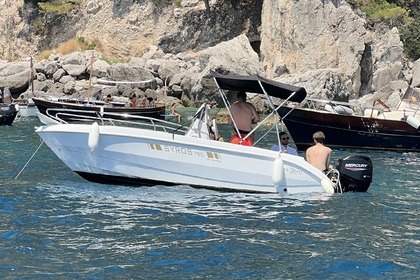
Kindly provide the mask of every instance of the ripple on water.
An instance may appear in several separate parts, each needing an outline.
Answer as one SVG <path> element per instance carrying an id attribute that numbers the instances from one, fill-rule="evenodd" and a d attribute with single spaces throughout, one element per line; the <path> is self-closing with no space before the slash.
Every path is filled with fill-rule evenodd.
<path id="1" fill-rule="evenodd" d="M 419 232 L 419 203 L 420 159 L 419 154 L 360 151 L 373 159 L 374 167 L 373 183 L 368 193 L 352 193 L 329 195 L 261 195 L 218 192 L 191 188 L 187 186 L 141 188 L 94 184 L 85 181 L 71 171 L 43 145 L 17 180 L 13 179 L 39 146 L 39 137 L 33 133 L 34 123 L 4 129 L 8 138 L 0 137 L 3 165 L 0 171 L 2 193 L 0 197 L 0 272 L 4 278 L 59 279 L 185 279 L 199 278 L 222 279 L 370 279 L 376 278 L 395 279 L 415 279 L 418 274 L 420 255 L 418 248 Z M 347 154 L 359 151 L 334 150 L 333 161 Z"/>

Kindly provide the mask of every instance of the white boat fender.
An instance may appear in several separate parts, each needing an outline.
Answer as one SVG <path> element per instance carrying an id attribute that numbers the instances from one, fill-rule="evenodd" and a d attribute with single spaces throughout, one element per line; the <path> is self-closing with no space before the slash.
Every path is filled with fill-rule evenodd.
<path id="1" fill-rule="evenodd" d="M 97 122 L 94 122 L 91 126 L 89 133 L 88 140 L 88 147 L 89 147 L 91 152 L 92 152 L 97 148 L 99 141 L 99 134 L 100 136 L 99 130 L 99 126 Z"/>
<path id="2" fill-rule="evenodd" d="M 280 156 L 277 158 L 276 158 L 273 164 L 272 180 L 274 185 L 274 186 L 279 187 L 284 177 L 284 174 L 283 161 Z"/>
<path id="3" fill-rule="evenodd" d="M 321 180 L 321 184 L 324 189 L 327 193 L 333 193 L 335 192 L 334 187 L 331 181 L 327 178 L 324 178 Z"/>
<path id="4" fill-rule="evenodd" d="M 15 110 L 18 111 L 19 111 L 20 107 L 18 104 L 13 105 L 15 106 Z"/>
<path id="5" fill-rule="evenodd" d="M 334 111 L 338 114 L 345 115 L 353 115 L 355 111 L 350 108 L 346 106 L 340 105 L 334 107 Z"/>
<path id="6" fill-rule="evenodd" d="M 333 108 L 330 104 L 326 104 L 324 107 L 325 110 L 331 113 L 335 113 L 334 109 Z"/>
<path id="7" fill-rule="evenodd" d="M 102 105 L 100 108 L 100 116 L 103 117 L 104 113 L 104 108 Z"/>
<path id="8" fill-rule="evenodd" d="M 420 120 L 415 118 L 416 117 L 410 116 L 409 116 L 406 118 L 406 122 L 413 127 L 417 129 L 419 129 L 420 125 Z"/>

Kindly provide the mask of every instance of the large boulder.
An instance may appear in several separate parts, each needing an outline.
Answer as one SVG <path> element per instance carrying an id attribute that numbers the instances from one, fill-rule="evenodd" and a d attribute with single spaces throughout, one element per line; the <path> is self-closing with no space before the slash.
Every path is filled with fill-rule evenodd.
<path id="1" fill-rule="evenodd" d="M 103 78 L 107 76 L 107 70 L 110 66 L 110 64 L 104 60 L 98 59 L 94 61 L 93 66 L 92 72 L 93 76 L 97 77 L 98 78 Z M 91 70 L 91 69 L 90 65 L 88 68 L 89 74 Z"/>
<path id="2" fill-rule="evenodd" d="M 310 97 L 319 99 L 323 99 L 339 101 L 348 101 L 350 94 L 346 87 L 344 82 L 345 78 L 344 74 L 335 68 L 331 68 L 327 69 L 324 69 L 308 71 L 303 73 L 292 75 L 284 76 L 274 79 L 283 83 L 304 87 Z"/>
<path id="3" fill-rule="evenodd" d="M 128 64 L 124 63 L 118 63 L 110 66 L 107 70 L 107 77 L 109 80 L 116 81 L 128 81 L 135 82 L 149 80 L 154 79 L 153 75 L 150 72 L 150 71 L 144 68 L 140 67 L 132 66 Z"/>
<path id="4" fill-rule="evenodd" d="M 258 74 L 264 76 L 264 70 L 260 64 L 258 55 L 252 48 L 248 39 L 245 35 L 241 35 L 233 39 L 202 51 L 199 57 L 199 67 L 201 71 L 196 75 L 191 75 L 194 84 L 190 95 L 193 102 L 197 105 L 202 101 L 210 102 L 216 100 L 220 105 L 222 103 L 217 92 L 215 83 L 211 76 L 210 72 L 215 71 L 223 73 L 242 75 L 253 75 Z M 228 98 L 234 99 L 234 94 L 230 94 Z"/>
<path id="5" fill-rule="evenodd" d="M 0 89 L 5 89 L 3 88 L 8 87 L 11 93 L 13 98 L 16 98 L 29 87 L 31 73 L 30 66 L 30 62 L 23 62 L 11 63 L 3 61 L 0 61 Z"/>
<path id="6" fill-rule="evenodd" d="M 380 90 L 391 82 L 399 79 L 403 66 L 403 46 L 399 36 L 398 29 L 394 28 L 382 34 L 378 32 L 375 33 L 373 38 L 372 51 L 374 69 L 373 74 L 373 85 L 376 90 Z"/>
<path id="7" fill-rule="evenodd" d="M 61 63 L 61 67 L 70 75 L 74 77 L 77 77 L 82 75 L 85 74 L 88 66 L 87 58 L 83 52 L 75 52 L 64 57 L 63 61 Z"/>

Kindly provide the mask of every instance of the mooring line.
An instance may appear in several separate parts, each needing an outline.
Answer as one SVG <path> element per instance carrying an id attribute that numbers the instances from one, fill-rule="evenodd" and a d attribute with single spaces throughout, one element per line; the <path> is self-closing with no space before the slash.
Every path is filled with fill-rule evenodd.
<path id="1" fill-rule="evenodd" d="M 41 144 L 39 146 L 30 158 L 26 163 L 24 166 L 17 175 L 14 179 L 17 179 L 29 163 L 35 155 L 40 148 L 44 142 L 45 141 L 41 141 Z"/>

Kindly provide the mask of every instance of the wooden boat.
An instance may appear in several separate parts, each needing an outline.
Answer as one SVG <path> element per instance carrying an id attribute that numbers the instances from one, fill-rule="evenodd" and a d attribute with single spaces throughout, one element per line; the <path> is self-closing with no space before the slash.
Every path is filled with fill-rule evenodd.
<path id="1" fill-rule="evenodd" d="M 0 103 L 0 125 L 12 125 L 12 124 L 16 117 L 18 112 L 14 104 L 10 104 Z"/>
<path id="2" fill-rule="evenodd" d="M 93 101 L 88 102 L 84 100 L 72 99 L 57 99 L 55 100 L 43 98 L 33 98 L 33 100 L 40 113 L 46 115 L 55 116 L 63 112 L 63 109 L 76 111 L 81 115 L 93 117 L 100 114 L 104 117 L 109 118 L 128 119 L 132 116 L 141 116 L 159 119 L 164 119 L 166 110 L 164 105 L 159 104 L 154 107 L 130 107 L 125 105 L 125 103 L 117 102 L 110 102 L 107 104 L 103 101 Z M 61 116 L 62 119 L 69 120 L 73 119 L 74 117 Z M 116 112 L 120 115 L 115 115 Z"/>
<path id="3" fill-rule="evenodd" d="M 355 108 L 355 104 L 312 99 L 307 99 L 305 104 L 301 106 L 290 104 L 280 107 L 278 113 L 284 118 L 284 122 L 299 150 L 304 150 L 313 144 L 312 134 L 318 131 L 323 131 L 326 136 L 326 145 L 333 147 L 397 151 L 420 152 L 420 116 L 419 105 L 412 101 L 417 99 L 415 97 L 412 99 L 403 98 L 398 110 L 390 108 L 377 99 L 371 108 Z M 377 104 L 382 104 L 382 110 L 377 108 Z"/>

